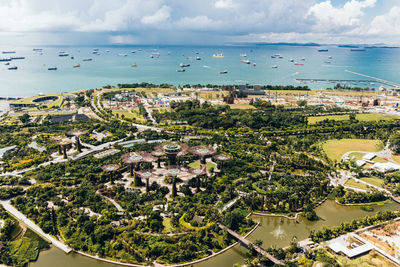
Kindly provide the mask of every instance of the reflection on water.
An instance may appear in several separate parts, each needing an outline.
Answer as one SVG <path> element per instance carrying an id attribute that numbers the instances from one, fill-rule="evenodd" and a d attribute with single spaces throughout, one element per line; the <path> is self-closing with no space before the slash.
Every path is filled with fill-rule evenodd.
<path id="1" fill-rule="evenodd" d="M 317 230 L 325 226 L 330 226 L 339 225 L 341 222 L 361 218 L 367 215 L 371 215 L 371 213 L 362 210 L 358 207 L 339 206 L 333 201 L 328 200 L 322 205 L 315 209 L 321 220 L 313 222 L 308 221 L 300 217 L 298 224 L 294 221 L 278 217 L 252 216 L 254 220 L 260 222 L 260 226 L 248 238 L 251 242 L 258 239 L 263 240 L 263 248 L 274 247 L 283 247 L 288 246 L 295 236 L 298 241 L 307 238 L 311 230 Z M 60 267 L 93 267 L 97 266 L 110 267 L 115 267 L 116 265 L 97 261 L 75 254 L 67 255 L 54 247 L 48 251 L 41 253 L 37 262 L 30 265 L 36 267 L 51 267 L 55 266 Z M 230 267 L 235 263 L 242 263 L 245 257 L 246 249 L 238 245 L 226 252 L 216 257 L 196 265 L 196 267 L 211 267 L 215 266 L 222 267 Z M 390 210 L 398 210 L 400 205 L 392 202 L 384 205 L 374 207 L 376 212 Z"/>

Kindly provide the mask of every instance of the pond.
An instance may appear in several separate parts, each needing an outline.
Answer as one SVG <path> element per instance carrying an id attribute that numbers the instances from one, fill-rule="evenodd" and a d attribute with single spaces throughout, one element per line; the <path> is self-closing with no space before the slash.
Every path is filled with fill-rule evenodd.
<path id="1" fill-rule="evenodd" d="M 277 217 L 255 216 L 251 216 L 254 220 L 260 222 L 260 226 L 249 236 L 249 240 L 253 241 L 260 238 L 263 242 L 263 247 L 266 248 L 271 246 L 284 247 L 290 244 L 294 236 L 299 241 L 307 238 L 311 230 L 317 230 L 324 226 L 333 226 L 338 225 L 342 222 L 363 217 L 367 215 L 372 215 L 378 211 L 395 210 L 399 209 L 400 205 L 390 202 L 380 206 L 375 206 L 374 212 L 366 212 L 355 206 L 343 206 L 336 204 L 333 200 L 329 200 L 315 209 L 321 220 L 314 222 L 307 221 L 306 219 L 300 218 L 298 224 L 294 221 Z M 76 266 L 77 267 L 92 267 L 96 266 L 113 267 L 118 266 L 113 264 L 105 263 L 87 258 L 73 253 L 69 255 L 65 254 L 57 248 L 52 248 L 41 253 L 37 262 L 31 264 L 31 266 L 49 267 L 53 266 L 62 267 Z M 211 259 L 195 265 L 201 267 L 211 266 L 230 267 L 235 263 L 242 263 L 246 252 L 246 249 L 238 245 L 224 253 Z"/>

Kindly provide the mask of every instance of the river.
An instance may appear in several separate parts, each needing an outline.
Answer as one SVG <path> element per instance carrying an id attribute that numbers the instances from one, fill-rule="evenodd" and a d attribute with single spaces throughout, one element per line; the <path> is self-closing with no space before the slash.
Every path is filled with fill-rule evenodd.
<path id="1" fill-rule="evenodd" d="M 263 242 L 263 247 L 266 248 L 271 246 L 284 247 L 288 245 L 295 236 L 299 241 L 307 238 L 311 230 L 317 230 L 324 226 L 331 226 L 338 225 L 343 222 L 373 214 L 378 211 L 395 210 L 399 209 L 400 205 L 391 202 L 381 206 L 375 206 L 375 212 L 366 212 L 355 206 L 350 207 L 338 205 L 333 201 L 329 200 L 315 209 L 321 220 L 314 222 L 310 222 L 300 217 L 298 224 L 291 220 L 278 218 L 279 217 L 251 216 L 254 220 L 260 222 L 258 229 L 249 236 L 249 240 L 253 241 L 260 238 Z M 68 255 L 56 248 L 51 249 L 40 253 L 38 261 L 31 264 L 31 266 L 50 267 L 56 266 L 59 267 L 92 267 L 96 266 L 111 267 L 119 266 L 113 264 L 105 263 L 72 253 Z M 220 255 L 196 265 L 198 267 L 214 266 L 225 267 L 230 267 L 235 263 L 242 263 L 247 250 L 240 246 L 237 246 Z"/>

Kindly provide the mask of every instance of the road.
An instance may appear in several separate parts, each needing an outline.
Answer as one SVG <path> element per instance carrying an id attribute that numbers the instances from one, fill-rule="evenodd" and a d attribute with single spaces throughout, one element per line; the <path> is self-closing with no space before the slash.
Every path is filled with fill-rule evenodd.
<path id="1" fill-rule="evenodd" d="M 10 200 L 6 200 L 8 201 L 0 201 L 0 203 L 4 208 L 4 209 L 10 213 L 20 221 L 22 222 L 39 235 L 66 253 L 68 253 L 72 251 L 72 249 L 60 241 L 48 234 L 44 233 L 42 229 L 15 208 L 10 204 Z"/>

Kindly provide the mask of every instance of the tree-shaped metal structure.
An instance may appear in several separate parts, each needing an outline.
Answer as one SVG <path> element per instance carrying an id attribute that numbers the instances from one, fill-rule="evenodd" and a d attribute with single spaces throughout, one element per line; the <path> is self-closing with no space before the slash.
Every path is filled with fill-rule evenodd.
<path id="1" fill-rule="evenodd" d="M 223 170 L 223 166 L 225 161 L 227 161 L 231 159 L 231 157 L 225 154 L 218 154 L 220 155 L 216 155 L 214 158 L 218 161 L 220 162 L 219 168 L 222 173 Z"/>
<path id="2" fill-rule="evenodd" d="M 153 151 L 152 154 L 154 156 L 157 158 L 157 168 L 161 168 L 161 156 L 162 158 L 165 154 L 166 153 L 160 150 L 155 150 L 157 151 Z"/>
<path id="3" fill-rule="evenodd" d="M 150 179 L 153 175 L 154 174 L 150 171 L 140 171 L 136 172 L 136 174 L 137 175 L 141 178 L 145 179 L 146 181 L 146 192 L 149 192 L 150 191 L 150 187 L 149 182 Z"/>
<path id="4" fill-rule="evenodd" d="M 70 139 L 66 138 L 62 139 L 59 139 L 57 142 L 57 143 L 59 147 L 58 149 L 60 154 L 61 151 L 63 155 L 64 160 L 68 158 L 67 153 L 67 146 L 71 145 L 72 143 L 72 141 Z"/>
<path id="5" fill-rule="evenodd" d="M 140 186 L 141 183 L 140 178 L 139 178 L 135 175 L 135 171 L 134 170 L 136 166 L 136 170 L 141 162 L 143 161 L 143 156 L 139 153 L 135 152 L 131 152 L 131 153 L 124 154 L 122 157 L 122 161 L 125 163 L 130 165 L 130 176 L 133 177 L 134 177 L 134 182 L 135 186 Z"/>
<path id="6" fill-rule="evenodd" d="M 74 136 L 76 140 L 76 147 L 78 152 L 82 152 L 82 147 L 80 141 L 80 136 L 86 134 L 87 132 L 87 130 L 77 129 L 73 130 L 72 130 L 68 132 L 67 131 L 67 136 Z"/>
<path id="7" fill-rule="evenodd" d="M 207 146 L 195 146 L 190 149 L 190 152 L 194 154 L 199 156 L 202 164 L 206 164 L 206 157 L 209 156 L 210 156 L 216 153 L 216 151 L 214 148 Z"/>
<path id="8" fill-rule="evenodd" d="M 172 178 L 172 191 L 171 193 L 172 197 L 176 197 L 177 195 L 176 179 L 178 175 L 182 173 L 182 171 L 179 166 L 170 166 L 170 167 L 167 172 L 167 176 L 173 177 Z"/>
<path id="9" fill-rule="evenodd" d="M 195 174 L 196 184 L 197 192 L 201 191 L 200 190 L 200 185 L 201 183 L 200 178 L 207 173 L 206 168 L 199 169 L 191 168 L 189 169 L 189 173 L 193 174 L 194 176 Z"/>
<path id="10" fill-rule="evenodd" d="M 120 166 L 117 164 L 109 164 L 102 167 L 102 168 L 104 172 L 106 172 L 110 173 L 110 181 L 112 185 L 114 182 L 114 172 L 118 170 L 119 170 Z"/>
<path id="11" fill-rule="evenodd" d="M 165 153 L 168 157 L 168 166 L 172 166 L 177 164 L 177 157 L 181 157 L 187 154 L 188 147 L 186 144 L 174 142 L 168 142 L 170 143 L 165 143 L 161 144 L 156 147 L 156 151 L 161 151 Z"/>

